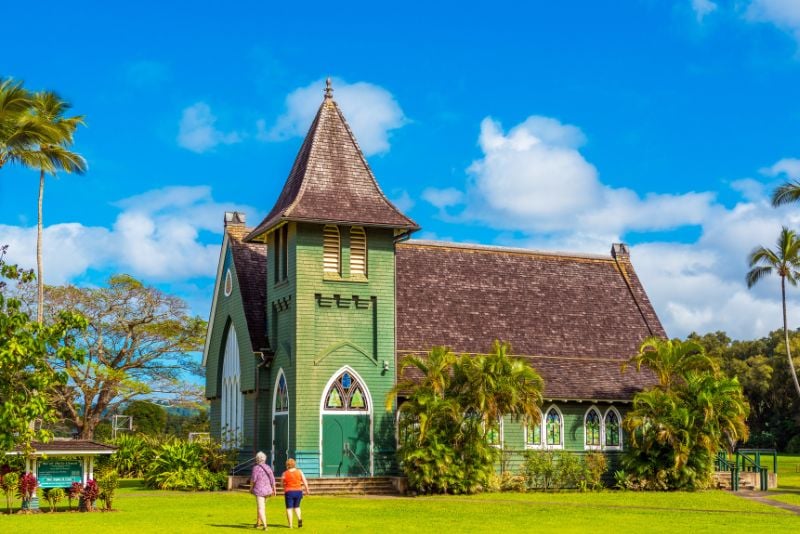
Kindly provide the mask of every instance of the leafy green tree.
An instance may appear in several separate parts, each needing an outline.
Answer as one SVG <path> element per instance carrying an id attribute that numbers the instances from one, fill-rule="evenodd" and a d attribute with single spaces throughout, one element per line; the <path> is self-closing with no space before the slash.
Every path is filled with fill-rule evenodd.
<path id="1" fill-rule="evenodd" d="M 796 287 L 800 273 L 800 243 L 795 232 L 783 226 L 774 250 L 761 246 L 755 249 L 749 256 L 749 263 L 750 269 L 746 276 L 748 288 L 752 287 L 762 279 L 771 274 L 777 274 L 781 281 L 781 289 L 783 324 L 785 347 L 791 375 L 798 397 L 800 397 L 800 385 L 791 354 L 787 317 L 786 296 L 786 282 Z"/>
<path id="2" fill-rule="evenodd" d="M 149 435 L 155 435 L 162 434 L 165 430 L 167 419 L 167 411 L 161 406 L 152 402 L 141 400 L 135 400 L 127 405 L 123 413 L 132 416 L 134 427 L 137 432 Z"/>
<path id="3" fill-rule="evenodd" d="M 1 247 L 0 252 L 0 408 L 0 453 L 19 447 L 27 450 L 33 440 L 46 441 L 52 437 L 46 427 L 31 424 L 37 419 L 47 423 L 56 421 L 58 414 L 51 402 L 53 391 L 67 383 L 67 375 L 53 366 L 74 365 L 81 361 L 81 351 L 76 348 L 75 339 L 86 327 L 86 320 L 79 314 L 66 310 L 58 313 L 47 326 L 30 320 L 19 299 L 7 296 L 8 287 L 4 280 L 15 282 L 31 282 L 35 277 L 31 271 L 25 271 L 4 263 L 3 258 L 7 247 Z"/>
<path id="4" fill-rule="evenodd" d="M 47 287 L 47 312 L 49 316 L 64 311 L 77 311 L 87 318 L 90 327 L 75 341 L 87 354 L 82 363 L 66 362 L 58 368 L 68 377 L 68 382 L 56 390 L 55 401 L 67 421 L 74 424 L 83 439 L 92 439 L 95 428 L 106 413 L 114 413 L 122 406 L 134 400 L 154 395 L 170 399 L 171 404 L 194 403 L 200 395 L 198 389 L 184 381 L 184 373 L 202 374 L 196 351 L 200 350 L 205 339 L 206 322 L 200 318 L 188 315 L 185 302 L 180 298 L 166 294 L 127 275 L 111 276 L 106 287 L 80 288 L 72 286 Z"/>

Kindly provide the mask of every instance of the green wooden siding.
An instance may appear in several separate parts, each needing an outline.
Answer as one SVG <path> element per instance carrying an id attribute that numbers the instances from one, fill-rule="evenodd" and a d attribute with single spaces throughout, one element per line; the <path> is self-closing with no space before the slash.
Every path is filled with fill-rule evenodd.
<path id="1" fill-rule="evenodd" d="M 215 398 L 220 396 L 221 359 L 224 353 L 227 332 L 226 327 L 229 322 L 233 324 L 236 330 L 240 358 L 241 380 L 241 389 L 245 391 L 254 390 L 256 360 L 252 348 L 239 286 L 231 251 L 229 246 L 225 252 L 222 274 L 222 279 L 219 285 L 210 341 L 206 365 L 206 389 L 205 393 L 207 398 Z M 226 297 L 224 293 L 224 285 L 225 273 L 229 267 L 231 271 L 233 280 L 233 286 L 231 294 Z"/>
<path id="2" fill-rule="evenodd" d="M 394 357 L 394 247 L 392 230 L 366 228 L 368 250 L 367 279 L 351 280 L 349 266 L 349 227 L 340 226 L 342 276 L 323 275 L 322 225 L 289 223 L 288 236 L 288 280 L 275 284 L 274 279 L 274 260 L 268 263 L 268 322 L 276 353 L 270 372 L 270 388 L 274 384 L 279 368 L 284 370 L 289 388 L 290 412 L 289 449 L 301 468 L 310 476 L 319 476 L 320 461 L 320 409 L 327 382 L 344 366 L 348 366 L 361 377 L 371 397 L 374 472 L 381 475 L 394 465 L 394 437 L 393 414 L 384 409 L 385 398 L 395 380 Z M 268 259 L 273 253 L 274 239 L 270 235 Z M 388 362 L 389 370 L 384 370 L 383 361 Z"/>

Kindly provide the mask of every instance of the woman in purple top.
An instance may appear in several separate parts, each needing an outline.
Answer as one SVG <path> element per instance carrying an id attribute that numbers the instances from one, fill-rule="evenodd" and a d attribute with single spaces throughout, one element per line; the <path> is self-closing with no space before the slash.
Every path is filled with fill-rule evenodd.
<path id="1" fill-rule="evenodd" d="M 260 451 L 256 455 L 256 464 L 254 465 L 251 477 L 251 492 L 255 495 L 257 503 L 257 521 L 255 527 L 263 526 L 263 530 L 267 530 L 265 503 L 267 497 L 276 495 L 274 474 L 272 470 L 266 463 L 266 455 Z"/>

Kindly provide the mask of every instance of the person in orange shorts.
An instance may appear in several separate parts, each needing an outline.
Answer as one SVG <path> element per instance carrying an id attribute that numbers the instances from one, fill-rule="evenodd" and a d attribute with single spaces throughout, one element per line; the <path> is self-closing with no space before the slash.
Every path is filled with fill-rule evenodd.
<path id="1" fill-rule="evenodd" d="M 307 481 L 302 471 L 296 468 L 296 463 L 293 458 L 289 458 L 286 462 L 286 471 L 284 471 L 282 478 L 288 525 L 291 530 L 293 523 L 293 518 L 292 511 L 296 514 L 298 522 L 298 527 L 302 527 L 303 523 L 300 506 L 301 501 L 305 490 L 305 494 L 310 494 Z"/>

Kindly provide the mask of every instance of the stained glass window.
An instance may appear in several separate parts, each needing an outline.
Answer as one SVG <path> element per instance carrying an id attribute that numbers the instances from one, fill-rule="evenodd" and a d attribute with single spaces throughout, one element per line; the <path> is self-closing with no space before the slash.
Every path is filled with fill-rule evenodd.
<path id="1" fill-rule="evenodd" d="M 287 412 L 289 408 L 289 404 L 288 389 L 286 382 L 285 375 L 281 374 L 278 383 L 276 395 L 275 406 L 275 412 Z"/>
<path id="2" fill-rule="evenodd" d="M 361 385 L 355 377 L 350 373 L 346 371 L 339 375 L 331 386 L 326 397 L 325 408 L 332 410 L 341 410 L 364 411 L 369 410 L 367 398 Z"/>
<path id="3" fill-rule="evenodd" d="M 547 413 L 545 425 L 546 425 L 546 441 L 548 446 L 557 446 L 561 445 L 561 418 L 558 412 L 553 407 Z"/>
<path id="4" fill-rule="evenodd" d="M 589 410 L 586 416 L 585 423 L 585 446 L 600 446 L 601 442 L 600 433 L 600 417 L 596 409 L 593 408 Z"/>
<path id="5" fill-rule="evenodd" d="M 616 447 L 620 446 L 620 428 L 618 414 L 613 410 L 609 410 L 605 417 L 605 445 L 608 446 Z"/>
<path id="6" fill-rule="evenodd" d="M 540 416 L 532 419 L 527 423 L 526 430 L 526 444 L 530 446 L 540 446 L 542 442 L 541 429 L 541 420 Z"/>

